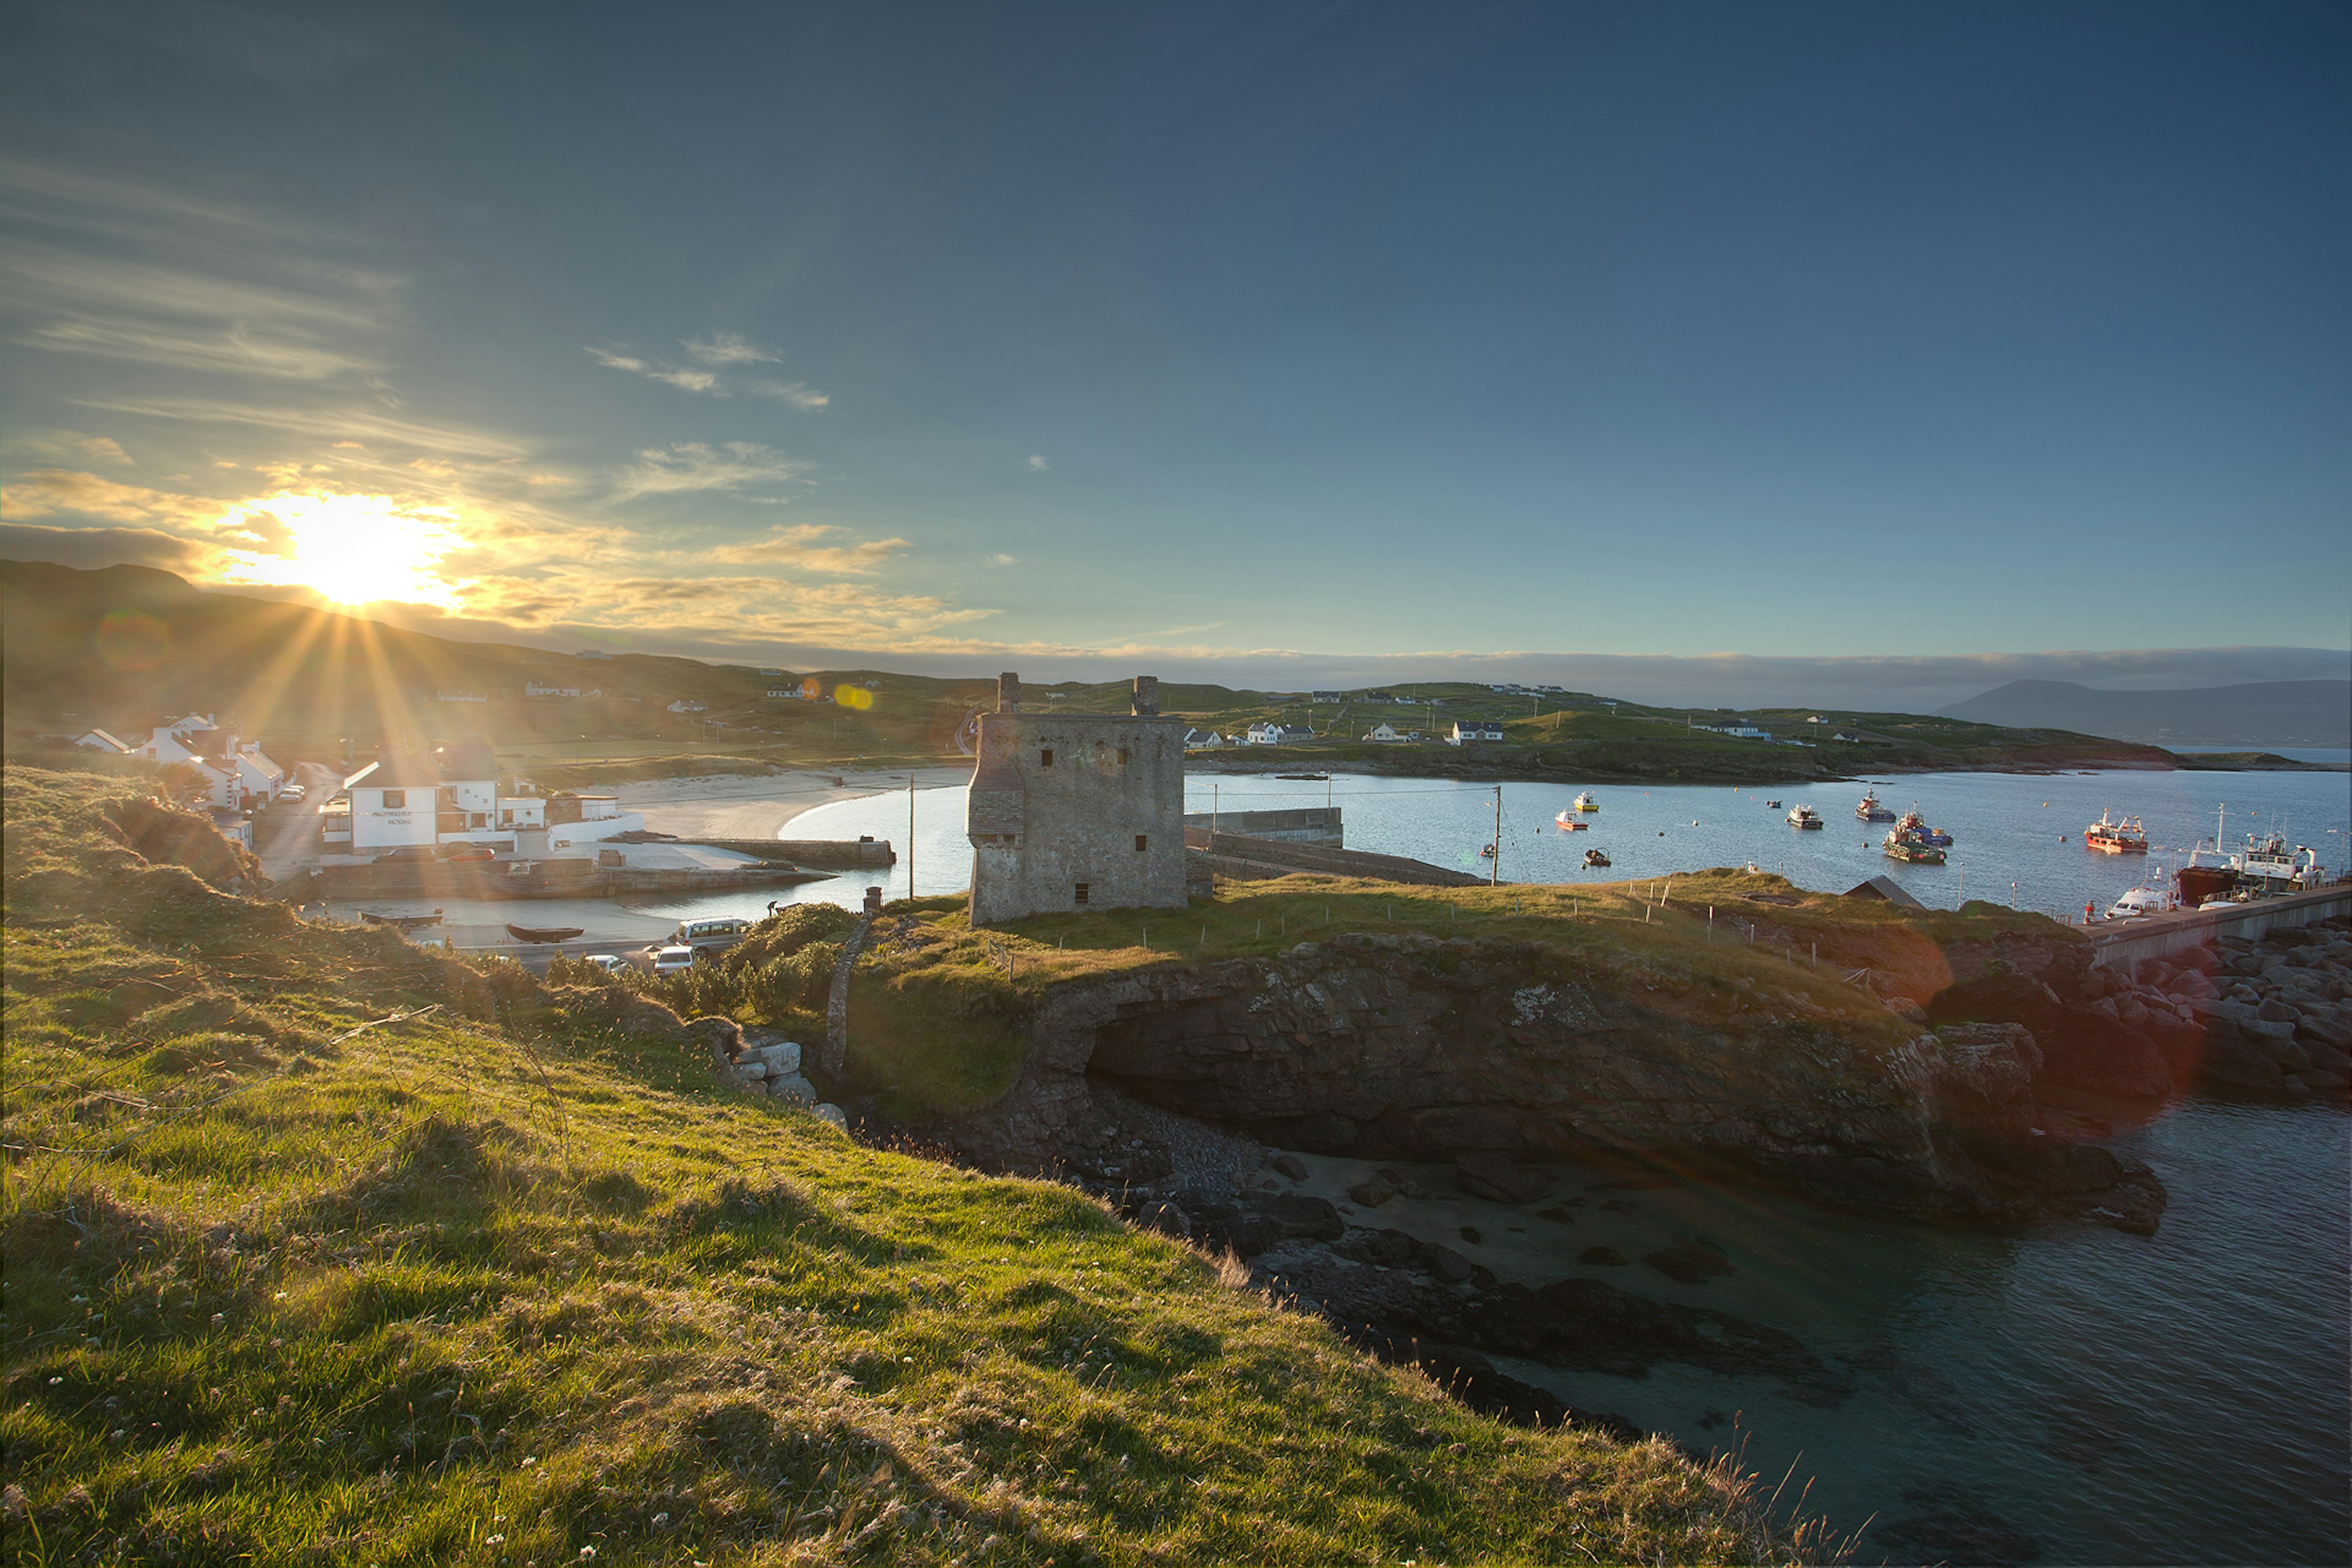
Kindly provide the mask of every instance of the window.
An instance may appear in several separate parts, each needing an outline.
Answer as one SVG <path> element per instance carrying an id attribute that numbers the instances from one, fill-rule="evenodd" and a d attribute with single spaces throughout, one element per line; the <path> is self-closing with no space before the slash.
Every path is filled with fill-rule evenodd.
<path id="1" fill-rule="evenodd" d="M 1054 751 L 1050 748 L 1044 748 L 1041 752 L 1041 758 L 1040 766 L 1044 768 L 1050 768 L 1054 763 Z"/>
<path id="2" fill-rule="evenodd" d="M 383 807 L 387 810 L 405 809 L 405 791 L 401 789 L 385 789 L 382 795 Z"/>
<path id="3" fill-rule="evenodd" d="M 1139 852 L 1146 852 L 1148 848 L 1148 836 L 1139 834 L 1135 836 L 1134 847 Z"/>
<path id="4" fill-rule="evenodd" d="M 1079 905 L 1087 905 L 1089 900 L 1089 884 L 1082 882 L 1076 884 L 1074 901 Z"/>

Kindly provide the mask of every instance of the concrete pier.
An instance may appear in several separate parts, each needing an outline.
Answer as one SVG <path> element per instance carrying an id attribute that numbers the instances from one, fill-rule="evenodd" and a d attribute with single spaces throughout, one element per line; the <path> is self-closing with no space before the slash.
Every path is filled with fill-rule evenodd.
<path id="1" fill-rule="evenodd" d="M 2086 933 L 2094 947 L 2095 966 L 2126 971 L 2141 961 L 2209 944 L 2221 935 L 2255 940 L 2274 930 L 2303 926 L 2352 913 L 2352 883 L 2340 882 L 2326 888 L 2242 903 L 2212 904 L 2198 910 L 2140 917 L 2093 926 Z"/>

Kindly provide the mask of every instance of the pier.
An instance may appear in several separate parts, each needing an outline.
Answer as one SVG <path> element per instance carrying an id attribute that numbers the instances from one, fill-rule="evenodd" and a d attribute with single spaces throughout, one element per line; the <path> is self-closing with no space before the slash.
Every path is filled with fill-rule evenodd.
<path id="1" fill-rule="evenodd" d="M 2144 916 L 2092 926 L 2086 933 L 2095 949 L 2095 966 L 2126 971 L 2143 960 L 2209 944 L 2221 935 L 2255 940 L 2274 930 L 2304 926 L 2352 913 L 2352 882 L 2339 882 L 2322 889 L 2239 903 L 2217 903 L 2196 910 Z"/>

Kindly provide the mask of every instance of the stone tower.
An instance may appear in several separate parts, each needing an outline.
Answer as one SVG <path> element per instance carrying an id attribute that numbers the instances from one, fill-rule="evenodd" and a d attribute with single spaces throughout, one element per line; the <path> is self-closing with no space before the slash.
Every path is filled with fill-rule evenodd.
<path id="1" fill-rule="evenodd" d="M 1019 712 L 1019 677 L 1001 675 L 998 711 L 981 716 L 976 767 L 969 796 L 967 829 L 975 852 L 970 919 L 977 926 L 1084 908 L 1182 908 L 1187 902 L 1183 838 L 1183 724 L 1158 715 L 1158 679 L 1136 678 L 1129 715 Z"/>

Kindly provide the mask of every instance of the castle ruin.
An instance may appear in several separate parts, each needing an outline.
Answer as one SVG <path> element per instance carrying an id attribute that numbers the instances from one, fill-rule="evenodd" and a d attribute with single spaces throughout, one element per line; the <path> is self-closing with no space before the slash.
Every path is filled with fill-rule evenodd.
<path id="1" fill-rule="evenodd" d="M 982 715 L 966 823 L 974 855 L 970 921 L 976 927 L 1050 912 L 1104 908 L 1183 908 L 1187 902 L 1183 816 L 1183 723 L 1159 715 L 1157 677 L 1134 679 L 1130 714 L 1021 713 L 1018 675 L 1001 675 L 997 712 Z"/>

